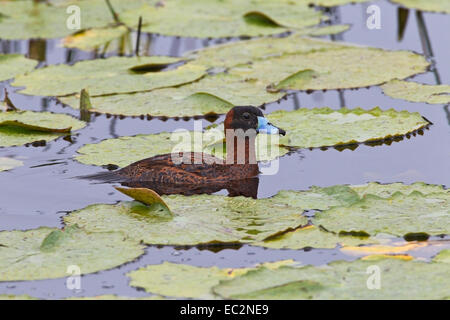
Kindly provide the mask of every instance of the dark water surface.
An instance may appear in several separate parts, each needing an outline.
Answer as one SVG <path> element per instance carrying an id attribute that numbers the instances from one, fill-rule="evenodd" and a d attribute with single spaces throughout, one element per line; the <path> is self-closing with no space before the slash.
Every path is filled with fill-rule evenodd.
<path id="1" fill-rule="evenodd" d="M 258 198 L 269 197 L 284 189 L 303 190 L 313 185 L 326 186 L 338 184 L 361 184 L 372 181 L 385 183 L 396 182 L 412 183 L 417 181 L 450 186 L 450 115 L 449 106 L 414 103 L 392 99 L 383 95 L 379 86 L 367 89 L 319 92 L 308 94 L 302 92 L 291 96 L 286 100 L 268 105 L 264 111 L 268 113 L 281 109 L 288 110 L 326 106 L 337 109 L 344 105 L 350 108 L 360 107 L 368 109 L 378 106 L 383 109 L 407 110 L 420 113 L 434 124 L 422 134 L 380 146 L 359 145 L 355 150 L 301 150 L 280 158 L 280 170 L 275 176 L 260 176 Z M 154 133 L 182 128 L 193 130 L 193 121 L 122 119 L 101 115 L 93 118 L 91 123 L 73 136 L 72 142 L 61 139 L 51 142 L 42 147 L 13 147 L 0 149 L 0 157 L 12 157 L 24 161 L 25 166 L 0 174 L 0 230 L 24 230 L 42 226 L 61 227 L 61 216 L 71 211 L 96 203 L 112 203 L 128 199 L 109 185 L 95 184 L 70 178 L 100 171 L 98 167 L 82 165 L 73 159 L 77 149 L 86 144 L 120 136 Z M 0 294 L 27 294 L 42 298 L 62 298 L 70 296 L 93 296 L 107 294 L 142 296 L 147 294 L 129 286 L 125 273 L 143 266 L 168 261 L 203 266 L 242 267 L 261 262 L 285 259 L 294 259 L 304 264 L 323 264 L 337 259 L 356 259 L 337 250 L 272 250 L 246 246 L 224 249 L 217 252 L 210 250 L 148 247 L 144 256 L 133 262 L 112 270 L 100 272 L 82 277 L 82 291 L 75 293 L 66 289 L 65 279 L 6 283 L 0 283 Z M 352 29 L 335 38 L 343 41 L 395 50 L 403 49 L 423 53 L 415 11 L 410 12 L 408 24 L 402 42 L 397 41 L 397 7 L 385 1 L 374 2 L 381 7 L 381 30 L 370 30 L 366 28 L 366 8 L 371 3 L 342 6 L 332 13 L 335 22 L 352 24 Z M 450 20 L 448 15 L 423 13 L 435 57 L 437 74 L 443 84 L 450 83 Z M 181 55 L 186 51 L 218 43 L 213 41 L 152 36 L 150 54 L 167 55 Z M 63 108 L 55 99 L 27 96 L 14 93 L 17 89 L 9 86 L 8 82 L 0 82 L 0 91 L 7 87 L 11 99 L 20 109 L 35 110 L 45 110 L 78 116 L 78 112 L 67 107 Z M 67 63 L 68 50 L 59 46 L 59 41 L 48 40 L 46 59 L 41 65 Z M 20 53 L 27 54 L 29 45 L 27 41 L 0 41 L 0 53 Z M 437 84 L 436 72 L 431 71 L 414 77 L 415 81 L 431 84 Z M 428 247 L 410 253 L 418 257 L 429 258 L 444 247 Z M 94 54 L 73 50 L 70 62 L 94 58 Z M 211 123 L 203 119 L 204 126 Z M 222 116 L 216 122 L 224 121 Z"/>

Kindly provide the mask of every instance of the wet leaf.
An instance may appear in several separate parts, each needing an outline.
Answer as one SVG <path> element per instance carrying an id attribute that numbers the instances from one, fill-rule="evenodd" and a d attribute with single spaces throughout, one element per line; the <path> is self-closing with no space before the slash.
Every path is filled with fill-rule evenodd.
<path id="1" fill-rule="evenodd" d="M 1 1 L 0 14 L 4 15 L 0 22 L 0 33 L 3 39 L 57 38 L 67 36 L 77 31 L 68 27 L 68 18 L 75 13 L 73 11 L 67 12 L 67 8 L 74 4 L 80 8 L 81 18 L 81 29 L 99 28 L 104 27 L 115 22 L 104 0 L 65 0 L 51 3 L 37 2 L 33 0 L 25 0 L 21 1 Z M 130 0 L 124 1 L 114 0 L 110 0 L 116 12 L 120 15 L 125 11 L 131 9 L 138 8 L 146 1 L 142 0 Z"/>
<path id="2" fill-rule="evenodd" d="M 142 31 L 147 32 L 173 36 L 208 38 L 215 38 L 279 34 L 291 29 L 299 29 L 318 24 L 324 17 L 320 12 L 310 8 L 305 0 L 284 0 L 275 2 L 260 0 L 198 0 L 194 2 L 187 0 L 174 0 L 163 3 L 165 5 L 158 6 L 151 4 L 124 13 L 121 18 L 128 26 L 137 27 L 137 17 L 142 16 L 143 20 Z"/>
<path id="3" fill-rule="evenodd" d="M 386 184 L 381 184 L 376 182 L 372 182 L 367 184 L 361 185 L 352 185 L 351 188 L 354 191 L 362 198 L 368 195 L 372 195 L 377 196 L 383 198 L 389 198 L 395 193 L 399 192 L 405 195 L 409 195 L 414 192 L 419 192 L 425 195 L 436 193 L 450 193 L 450 189 L 444 189 L 443 185 L 439 185 L 427 184 L 422 182 L 418 182 L 411 184 L 396 183 Z"/>
<path id="4" fill-rule="evenodd" d="M 381 86 L 383 93 L 393 98 L 401 99 L 413 102 L 425 102 L 431 104 L 446 104 L 450 103 L 450 85 L 427 85 L 414 82 L 397 80 L 393 80 Z"/>
<path id="5" fill-rule="evenodd" d="M 142 73 L 130 70 L 131 68 L 142 65 L 165 66 L 181 61 L 181 59 L 163 56 L 153 56 L 151 57 L 113 57 L 105 59 L 101 59 L 82 61 L 72 65 L 54 65 L 36 70 L 24 76 L 17 77 L 12 85 L 27 87 L 19 92 L 25 94 L 47 96 L 60 96 L 78 93 L 83 89 L 88 89 L 92 96 L 98 95 L 145 91 L 187 83 L 201 78 L 205 73 L 205 68 L 193 65 L 184 65 L 172 70 Z"/>
<path id="6" fill-rule="evenodd" d="M 257 106 L 278 100 L 285 95 L 281 93 L 267 93 L 265 84 L 256 81 L 248 82 L 238 77 L 225 74 L 218 74 L 214 76 L 208 76 L 198 81 L 175 88 L 167 88 L 132 94 L 125 94 L 97 97 L 92 98 L 93 110 L 97 112 L 131 116 L 144 115 L 173 117 L 196 116 L 208 114 L 226 114 L 234 105 L 250 105 Z M 60 98 L 60 101 L 77 109 L 80 101 L 78 96 Z"/>
<path id="7" fill-rule="evenodd" d="M 427 263 L 415 261 L 406 261 L 399 259 L 382 257 L 370 261 L 359 260 L 351 262 L 345 261 L 338 261 L 322 267 L 307 266 L 298 268 L 286 266 L 271 270 L 264 268 L 260 268 L 248 272 L 231 280 L 223 281 L 213 288 L 213 292 L 226 299 L 359 299 L 442 299 L 449 296 L 448 288 L 450 284 L 450 280 L 448 276 L 448 266 L 443 263 Z M 380 271 L 381 281 L 379 289 L 375 290 L 368 290 L 368 278 L 374 274 L 374 267 Z"/>
<path id="8" fill-rule="evenodd" d="M 431 1 L 427 0 L 390 0 L 393 2 L 401 5 L 408 8 L 424 11 L 438 12 L 450 14 L 450 2 L 447 0 L 435 0 Z"/>
<path id="9" fill-rule="evenodd" d="M 167 262 L 157 265 L 150 265 L 127 274 L 131 280 L 130 285 L 134 287 L 144 288 L 147 292 L 155 293 L 166 296 L 186 298 L 205 299 L 211 299 L 215 298 L 211 291 L 211 287 L 218 285 L 220 281 L 234 278 L 256 268 L 263 266 L 270 269 L 275 269 L 284 265 L 291 265 L 295 263 L 290 260 L 286 260 L 273 263 L 266 263 L 254 267 L 246 268 L 238 268 L 198 267 L 187 265 Z"/>
<path id="10" fill-rule="evenodd" d="M 144 253 L 143 246 L 119 233 L 89 233 L 75 226 L 71 226 L 62 231 L 57 229 L 43 228 L 26 231 L 6 231 L 0 232 L 0 281 L 15 281 L 45 279 L 64 277 L 68 276 L 68 266 L 75 265 L 79 267 L 82 275 L 108 269 L 115 267 L 132 260 Z"/>
<path id="11" fill-rule="evenodd" d="M 389 198 L 382 198 L 371 195 L 366 195 L 361 201 L 346 207 L 335 207 L 325 211 L 317 213 L 313 221 L 314 224 L 323 226 L 326 230 L 338 233 L 344 233 L 363 232 L 372 236 L 382 233 L 402 237 L 411 234 L 422 234 L 433 235 L 450 234 L 450 193 L 446 192 L 425 195 L 417 191 L 406 195 L 399 192 L 394 194 Z"/>
<path id="12" fill-rule="evenodd" d="M 429 244 L 426 242 L 408 242 L 401 245 L 380 245 L 358 246 L 346 246 L 340 249 L 341 251 L 347 254 L 356 255 L 394 255 L 403 254 L 410 251 L 428 246 Z"/>
<path id="13" fill-rule="evenodd" d="M 0 54 L 0 81 L 11 79 L 17 76 L 28 72 L 33 70 L 37 65 L 38 61 L 26 58 L 22 55 L 18 54 Z"/>
<path id="14" fill-rule="evenodd" d="M 84 127 L 85 123 L 67 115 L 47 112 L 19 111 L 10 111 L 6 112 L 0 112 L 0 146 L 14 146 L 21 145 L 38 141 L 51 141 L 63 135 L 80 129 Z"/>
<path id="15" fill-rule="evenodd" d="M 23 162 L 19 160 L 11 159 L 13 158 L 4 157 L 0 157 L 0 172 L 10 170 L 17 167 L 23 166 Z"/>
<path id="16" fill-rule="evenodd" d="M 100 28 L 85 30 L 79 33 L 74 34 L 67 37 L 63 39 L 62 43 L 64 47 L 71 48 L 75 48 L 86 51 L 92 51 L 113 41 L 118 39 L 123 36 L 127 34 L 128 30 L 125 26 L 116 26 L 118 27 L 106 28 Z"/>
<path id="17" fill-rule="evenodd" d="M 345 109 L 334 110 L 327 108 L 315 108 L 313 109 L 301 109 L 293 111 L 277 111 L 272 113 L 267 116 L 271 122 L 284 129 L 287 133 L 285 137 L 280 138 L 280 143 L 286 145 L 294 147 L 307 148 L 342 145 L 346 144 L 380 140 L 397 136 L 401 136 L 425 127 L 430 124 L 417 113 L 410 113 L 406 111 L 396 111 L 392 109 L 383 111 L 377 107 L 371 110 L 355 109 Z"/>
<path id="18" fill-rule="evenodd" d="M 77 224 L 91 232 L 100 231 L 104 232 L 119 231 L 138 241 L 142 241 L 148 244 L 173 245 L 193 245 L 213 243 L 245 243 L 257 240 L 262 240 L 271 235 L 290 228 L 296 228 L 306 223 L 307 219 L 301 215 L 303 211 L 301 202 L 288 202 L 275 196 L 267 199 L 256 200 L 243 197 L 236 197 L 232 198 L 218 195 L 203 195 L 189 196 L 173 195 L 161 197 L 173 213 L 173 216 L 137 202 L 122 202 L 116 205 L 92 205 L 78 211 L 73 212 L 64 218 L 67 225 Z"/>

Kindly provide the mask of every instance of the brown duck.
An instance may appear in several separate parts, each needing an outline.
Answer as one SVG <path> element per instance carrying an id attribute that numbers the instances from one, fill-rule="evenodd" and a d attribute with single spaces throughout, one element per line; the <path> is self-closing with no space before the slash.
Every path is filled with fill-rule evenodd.
<path id="1" fill-rule="evenodd" d="M 243 195 L 255 197 L 254 193 L 257 188 L 257 177 L 259 169 L 256 159 L 255 144 L 256 135 L 260 132 L 285 135 L 285 131 L 272 125 L 264 116 L 259 108 L 247 106 L 238 106 L 233 108 L 227 113 L 224 125 L 227 156 L 225 161 L 209 154 L 195 152 L 173 153 L 156 156 L 138 161 L 117 171 L 82 177 L 86 179 L 99 180 L 110 182 L 120 182 L 124 185 L 132 187 L 148 187 L 161 194 L 171 194 L 178 193 L 183 194 L 212 193 L 222 189 L 228 189 L 231 195 Z M 179 161 L 182 155 L 183 161 Z"/>

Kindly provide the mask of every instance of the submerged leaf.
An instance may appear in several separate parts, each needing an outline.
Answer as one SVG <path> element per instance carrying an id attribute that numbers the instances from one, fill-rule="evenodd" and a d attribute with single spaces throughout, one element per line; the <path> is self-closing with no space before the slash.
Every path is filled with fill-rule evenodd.
<path id="1" fill-rule="evenodd" d="M 181 61 L 180 58 L 161 56 L 153 56 L 151 57 L 113 57 L 105 59 L 101 59 L 82 61 L 72 65 L 54 65 L 36 70 L 24 76 L 18 76 L 11 85 L 27 87 L 19 92 L 25 94 L 47 96 L 60 96 L 78 93 L 83 89 L 88 89 L 92 96 L 98 95 L 144 91 L 173 86 L 194 81 L 205 75 L 205 68 L 193 65 L 184 65 L 172 70 L 142 73 L 129 70 L 134 67 L 142 65 L 165 66 Z"/>
<path id="2" fill-rule="evenodd" d="M 187 0 L 173 0 L 165 2 L 161 7 L 151 3 L 137 9 L 128 11 L 121 16 L 122 21 L 132 27 L 136 27 L 137 23 L 136 17 L 142 16 L 143 20 L 142 31 L 152 33 L 174 36 L 209 38 L 270 35 L 283 33 L 291 29 L 299 29 L 317 24 L 326 17 L 321 13 L 309 7 L 307 2 L 303 0 L 283 0 L 275 2 L 260 0 L 196 0 L 195 2 Z"/>
<path id="3" fill-rule="evenodd" d="M 408 195 L 398 192 L 387 198 L 382 198 L 372 195 L 367 195 L 359 202 L 347 207 L 335 207 L 325 211 L 317 213 L 313 220 L 314 224 L 323 226 L 326 230 L 338 233 L 346 233 L 363 232 L 373 236 L 382 233 L 401 237 L 413 234 L 435 235 L 450 234 L 450 192 L 433 193 L 425 195 L 416 190 Z"/>
<path id="4" fill-rule="evenodd" d="M 393 80 L 381 86 L 384 93 L 392 98 L 401 99 L 413 102 L 425 102 L 431 104 L 445 104 L 450 103 L 450 85 L 427 85 L 414 82 L 397 80 Z"/>
<path id="5" fill-rule="evenodd" d="M 133 260 L 144 253 L 143 246 L 119 233 L 88 233 L 75 226 L 71 226 L 65 231 L 47 228 L 42 228 L 26 231 L 6 231 L 0 232 L 0 281 L 16 281 L 46 279 L 64 277 L 68 276 L 68 267 L 74 265 L 79 266 L 81 274 L 86 274 L 112 268 Z"/>
<path id="6" fill-rule="evenodd" d="M 56 139 L 60 136 L 80 129 L 84 127 L 85 123 L 67 115 L 47 112 L 19 111 L 9 111 L 7 112 L 0 112 L 0 146 L 10 146 L 21 145 L 38 141 L 48 141 Z"/>
<path id="7" fill-rule="evenodd" d="M 22 55 L 18 54 L 0 54 L 0 81 L 2 81 L 10 79 L 33 70 L 37 65 L 38 61 L 26 58 Z"/>

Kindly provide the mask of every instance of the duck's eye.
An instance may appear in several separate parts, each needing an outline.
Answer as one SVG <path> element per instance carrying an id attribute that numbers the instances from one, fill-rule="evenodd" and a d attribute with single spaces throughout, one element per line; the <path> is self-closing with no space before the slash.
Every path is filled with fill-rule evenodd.
<path id="1" fill-rule="evenodd" d="M 245 120 L 249 120 L 250 118 L 250 114 L 247 112 L 246 112 L 242 114 L 242 116 Z"/>

